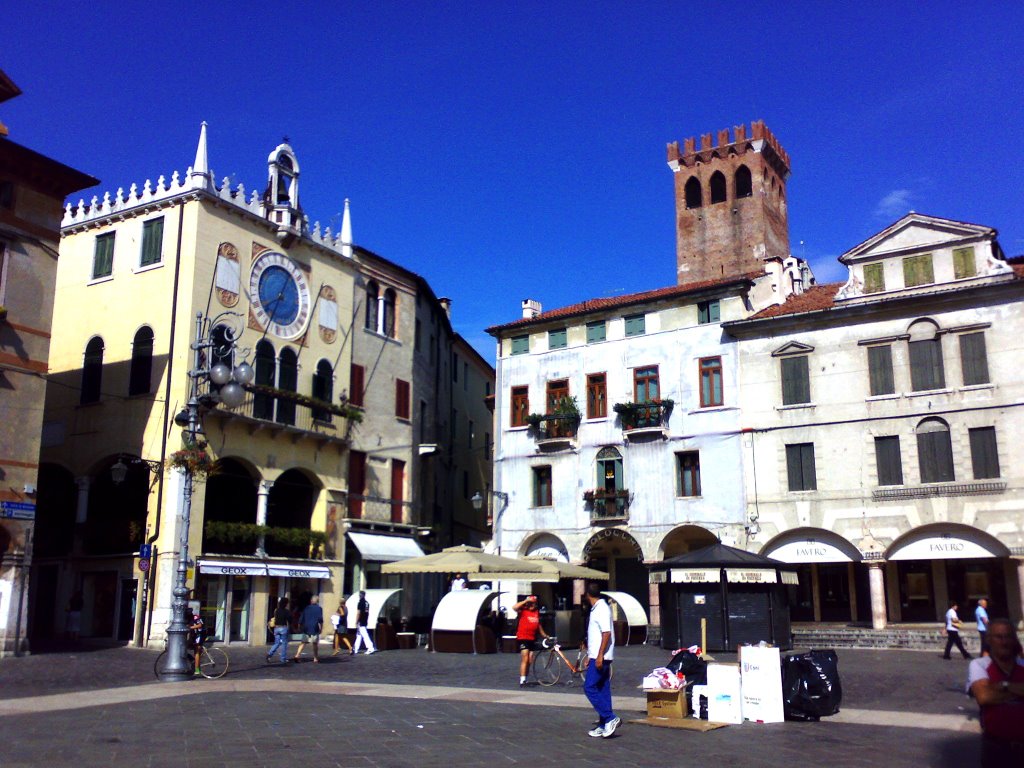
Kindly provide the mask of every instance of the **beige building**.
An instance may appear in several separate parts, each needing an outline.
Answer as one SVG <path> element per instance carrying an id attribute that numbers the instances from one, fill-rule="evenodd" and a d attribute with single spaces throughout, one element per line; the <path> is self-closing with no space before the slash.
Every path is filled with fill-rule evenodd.
<path id="1" fill-rule="evenodd" d="M 0 123 L 0 656 L 26 650 L 29 615 L 28 573 L 31 563 L 38 482 L 40 436 L 51 333 L 51 319 L 62 203 L 66 195 L 96 184 L 97 180 L 9 140 L 7 127 Z M 0 70 L 0 103 L 21 94 L 20 89 Z M 50 543 L 45 537 L 36 537 L 35 551 L 45 553 Z"/>

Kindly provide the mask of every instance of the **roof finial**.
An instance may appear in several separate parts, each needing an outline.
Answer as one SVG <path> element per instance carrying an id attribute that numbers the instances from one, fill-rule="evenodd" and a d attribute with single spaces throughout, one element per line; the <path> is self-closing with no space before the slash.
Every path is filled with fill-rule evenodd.
<path id="1" fill-rule="evenodd" d="M 201 124 L 200 135 L 194 163 L 193 163 L 190 177 L 193 181 L 193 187 L 208 187 L 210 184 L 210 175 L 208 163 L 207 148 L 207 124 L 204 120 Z"/>
<path id="2" fill-rule="evenodd" d="M 350 202 L 347 197 L 345 201 L 343 217 L 340 236 L 341 242 L 341 252 L 343 256 L 350 258 L 353 256 L 352 237 L 352 231 L 350 211 Z"/>

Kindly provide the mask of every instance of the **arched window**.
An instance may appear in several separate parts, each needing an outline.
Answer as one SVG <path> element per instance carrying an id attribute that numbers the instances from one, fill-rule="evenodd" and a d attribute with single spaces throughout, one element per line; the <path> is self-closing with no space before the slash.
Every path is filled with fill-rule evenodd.
<path id="1" fill-rule="evenodd" d="M 154 335 L 152 330 L 148 326 L 144 326 L 137 331 L 134 338 L 130 368 L 129 385 L 129 396 L 151 393 L 151 381 Z"/>
<path id="2" fill-rule="evenodd" d="M 290 190 L 292 181 L 294 174 L 294 163 L 289 155 L 283 153 L 277 158 L 278 173 L 277 204 L 286 204 L 290 202 Z"/>
<path id="3" fill-rule="evenodd" d="M 396 338 L 396 302 L 397 296 L 394 289 L 389 288 L 384 292 L 383 311 L 383 325 L 382 329 L 385 336 Z"/>
<path id="4" fill-rule="evenodd" d="M 275 384 L 276 374 L 276 355 L 273 347 L 267 340 L 261 340 L 256 346 L 254 363 L 255 373 L 255 382 L 257 386 L 273 388 Z M 272 395 L 262 392 L 255 392 L 253 399 L 253 417 L 259 419 L 273 420 L 275 399 Z"/>
<path id="5" fill-rule="evenodd" d="M 627 494 L 623 486 L 623 464 L 621 455 L 618 450 L 612 447 L 605 447 L 598 452 L 596 462 L 596 490 L 594 500 L 594 514 L 599 517 L 614 518 L 619 518 L 623 516 L 626 510 Z"/>
<path id="6" fill-rule="evenodd" d="M 80 403 L 85 404 L 99 402 L 101 394 L 103 357 L 104 353 L 104 344 L 101 337 L 95 335 L 87 344 L 84 355 L 81 384 Z"/>
<path id="7" fill-rule="evenodd" d="M 376 331 L 378 322 L 378 305 L 379 287 L 377 283 L 371 280 L 367 283 L 366 290 L 365 327 L 367 330 Z"/>
<path id="8" fill-rule="evenodd" d="M 911 390 L 916 391 L 925 391 L 945 388 L 942 342 L 937 324 L 933 321 L 925 319 L 916 321 L 910 325 L 908 346 L 911 371 Z"/>
<path id="9" fill-rule="evenodd" d="M 692 176 L 687 181 L 685 187 L 685 200 L 686 208 L 691 209 L 702 207 L 702 194 L 700 181 L 696 176 Z"/>
<path id="10" fill-rule="evenodd" d="M 710 178 L 710 195 L 712 204 L 725 202 L 727 197 L 727 186 L 724 174 L 717 170 Z"/>
<path id="11" fill-rule="evenodd" d="M 313 376 L 312 387 L 312 397 L 330 404 L 333 400 L 333 370 L 331 364 L 325 359 L 321 359 L 317 365 L 317 369 Z M 331 415 L 328 411 L 314 410 L 312 416 L 314 420 L 331 422 Z"/>
<path id="12" fill-rule="evenodd" d="M 752 176 L 750 170 L 744 165 L 740 165 L 737 169 L 735 175 L 735 197 L 738 199 L 752 196 Z"/>
<path id="13" fill-rule="evenodd" d="M 951 482 L 955 480 L 949 425 L 943 420 L 938 418 L 928 418 L 921 421 L 916 428 L 921 483 Z"/>
<path id="14" fill-rule="evenodd" d="M 290 392 L 297 392 L 298 368 L 298 363 L 296 354 L 290 347 L 286 347 L 280 352 L 278 378 L 278 389 Z M 294 426 L 296 409 L 295 402 L 290 400 L 279 399 L 277 405 L 277 411 L 276 422 Z"/>

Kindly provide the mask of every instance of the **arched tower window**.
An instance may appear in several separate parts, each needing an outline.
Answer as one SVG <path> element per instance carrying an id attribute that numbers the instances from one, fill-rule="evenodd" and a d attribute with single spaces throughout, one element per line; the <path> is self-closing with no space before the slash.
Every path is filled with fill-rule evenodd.
<path id="1" fill-rule="evenodd" d="M 313 376 L 312 387 L 312 397 L 327 403 L 333 402 L 333 369 L 330 363 L 324 358 L 318 362 L 316 371 Z M 330 422 L 332 417 L 328 411 L 314 410 L 312 416 L 314 420 Z"/>
<path id="2" fill-rule="evenodd" d="M 366 290 L 365 327 L 367 330 L 376 331 L 378 322 L 378 309 L 379 287 L 377 283 L 371 280 L 367 283 Z"/>
<path id="3" fill-rule="evenodd" d="M 275 387 L 276 373 L 276 356 L 273 346 L 267 340 L 262 340 L 256 345 L 254 362 L 255 374 L 255 385 L 270 388 Z M 253 417 L 259 419 L 272 420 L 274 415 L 274 396 L 269 394 L 261 392 L 255 392 L 253 399 Z"/>
<path id="4" fill-rule="evenodd" d="M 279 156 L 277 163 L 278 173 L 276 202 L 280 204 L 289 204 L 291 188 L 294 178 L 294 164 L 290 156 L 283 154 Z"/>
<path id="5" fill-rule="evenodd" d="M 613 518 L 622 516 L 625 512 L 627 499 L 623 483 L 623 466 L 622 457 L 618 450 L 612 447 L 605 447 L 598 452 L 596 460 L 596 491 L 594 501 L 595 514 L 602 516 Z"/>
<path id="6" fill-rule="evenodd" d="M 80 403 L 85 404 L 99 402 L 101 394 L 103 358 L 104 354 L 104 343 L 101 337 L 95 335 L 86 346 L 83 363 L 80 398 Z"/>
<path id="7" fill-rule="evenodd" d="M 279 207 L 284 206 L 299 209 L 298 181 L 299 177 L 299 167 L 294 154 L 287 143 L 282 143 L 268 156 L 268 184 L 264 197 L 265 202 L 270 205 Z"/>
<path id="8" fill-rule="evenodd" d="M 296 353 L 290 347 L 284 347 L 281 352 L 279 358 L 278 389 L 290 392 L 296 392 L 298 380 L 298 362 Z M 278 399 L 276 421 L 283 424 L 294 425 L 295 421 L 296 406 L 294 401 L 290 400 Z"/>
<path id="9" fill-rule="evenodd" d="M 216 325 L 211 332 L 211 338 L 213 342 L 210 353 L 211 359 L 211 366 L 221 363 L 233 369 L 233 347 L 229 339 L 229 331 L 226 325 Z"/>
<path id="10" fill-rule="evenodd" d="M 383 323 L 382 330 L 385 335 L 392 338 L 396 338 L 396 304 L 397 296 L 394 289 L 389 288 L 384 292 L 383 303 Z"/>
<path id="11" fill-rule="evenodd" d="M 710 178 L 710 195 L 712 204 L 725 202 L 727 197 L 727 186 L 724 174 L 720 171 L 715 171 Z"/>
<path id="12" fill-rule="evenodd" d="M 950 482 L 955 480 L 949 425 L 944 420 L 937 418 L 928 418 L 921 421 L 915 430 L 917 438 L 921 483 Z"/>
<path id="13" fill-rule="evenodd" d="M 148 326 L 144 326 L 137 331 L 134 338 L 130 368 L 128 395 L 148 394 L 151 390 L 151 382 L 154 336 L 153 331 Z"/>
<path id="14" fill-rule="evenodd" d="M 752 196 L 752 175 L 749 169 L 744 165 L 740 165 L 737 169 L 735 175 L 735 197 L 738 199 Z"/>
<path id="15" fill-rule="evenodd" d="M 696 176 L 691 176 L 685 184 L 685 200 L 686 208 L 693 209 L 702 207 L 702 193 L 700 181 Z"/>

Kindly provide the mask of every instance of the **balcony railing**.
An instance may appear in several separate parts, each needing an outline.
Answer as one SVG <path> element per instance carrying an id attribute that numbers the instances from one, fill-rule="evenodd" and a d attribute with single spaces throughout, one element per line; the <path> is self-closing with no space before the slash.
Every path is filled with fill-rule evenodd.
<path id="1" fill-rule="evenodd" d="M 614 404 L 613 409 L 620 417 L 622 428 L 627 431 L 638 429 L 660 428 L 666 424 L 674 407 L 674 401 L 666 399 L 653 401 L 618 403 Z"/>
<path id="2" fill-rule="evenodd" d="M 570 441 L 576 439 L 581 418 L 577 415 L 549 414 L 541 415 L 532 414 L 527 421 L 535 431 L 537 441 Z"/>
<path id="3" fill-rule="evenodd" d="M 346 404 L 339 405 L 318 400 L 295 392 L 257 385 L 249 387 L 241 404 L 234 408 L 221 407 L 211 411 L 211 415 L 229 419 L 235 418 L 255 422 L 265 427 L 302 431 L 325 441 L 347 441 L 348 423 L 361 421 L 361 412 Z"/>
<path id="4" fill-rule="evenodd" d="M 872 495 L 873 501 L 880 501 L 937 497 L 969 496 L 999 494 L 1004 493 L 1007 488 L 1007 481 L 983 481 L 981 482 L 944 483 L 915 486 L 906 486 L 884 487 L 873 489 Z"/>
<path id="5" fill-rule="evenodd" d="M 591 507 L 591 522 L 628 521 L 628 511 L 630 500 L 630 492 L 625 489 L 596 489 L 583 492 L 584 503 Z"/>

